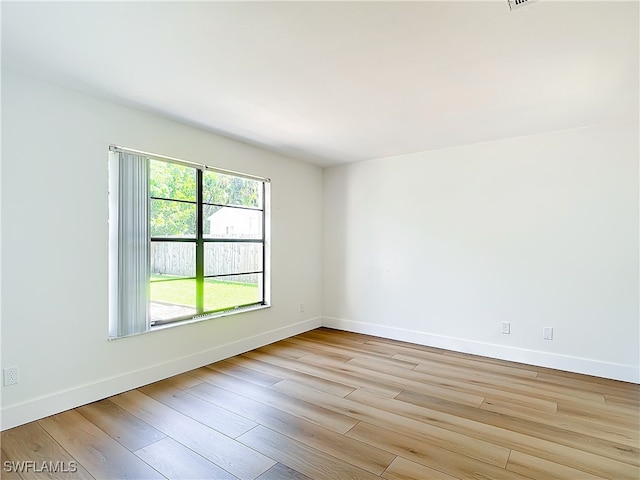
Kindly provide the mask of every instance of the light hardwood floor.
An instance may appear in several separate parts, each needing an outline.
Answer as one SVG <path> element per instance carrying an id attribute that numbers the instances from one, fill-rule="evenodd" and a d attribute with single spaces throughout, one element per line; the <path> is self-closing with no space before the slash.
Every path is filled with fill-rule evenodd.
<path id="1" fill-rule="evenodd" d="M 467 355 L 385 339 L 321 328 L 184 374 L 3 432 L 2 437 L 2 478 L 261 479 L 526 479 L 640 479 L 639 411 L 640 387 L 636 385 Z M 7 471 L 7 466 L 19 466 L 30 460 L 29 472 Z M 58 468 L 77 471 L 52 473 L 57 463 Z"/>

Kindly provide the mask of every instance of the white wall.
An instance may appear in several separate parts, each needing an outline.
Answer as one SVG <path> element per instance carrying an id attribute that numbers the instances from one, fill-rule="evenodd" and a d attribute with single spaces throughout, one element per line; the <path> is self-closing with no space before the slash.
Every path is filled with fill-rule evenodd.
<path id="1" fill-rule="evenodd" d="M 2 71 L 2 366 L 19 366 L 19 384 L 1 388 L 3 429 L 175 374 L 318 326 L 322 316 L 322 169 L 155 116 Z M 168 329 L 108 342 L 107 253 L 107 160 L 109 143 L 272 178 L 272 308 Z M 305 313 L 300 314 L 299 303 L 305 303 Z"/>
<path id="2" fill-rule="evenodd" d="M 322 169 L 152 115 L 2 71 L 2 245 L 1 366 L 20 366 L 19 385 L 0 387 L 3 429 L 145 384 L 320 325 L 326 325 L 491 356 L 639 382 L 638 177 L 638 125 L 612 125 L 525 137 L 358 163 L 326 169 Z M 111 143 L 272 178 L 272 308 L 189 325 L 109 342 L 107 338 L 107 147 Z M 554 341 L 541 340 L 541 326 L 554 326 Z M 512 335 L 500 335 L 500 321 L 511 321 Z"/>
<path id="3" fill-rule="evenodd" d="M 586 128 L 373 160 L 325 170 L 324 325 L 517 361 L 638 382 L 639 346 L 638 124 Z M 542 326 L 554 327 L 554 340 L 542 340 Z M 500 334 L 500 321 L 511 321 L 511 335 Z"/>

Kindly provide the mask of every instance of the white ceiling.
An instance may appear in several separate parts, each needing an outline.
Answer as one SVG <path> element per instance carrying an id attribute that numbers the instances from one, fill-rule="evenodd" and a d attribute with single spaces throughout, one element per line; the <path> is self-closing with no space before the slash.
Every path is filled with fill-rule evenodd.
<path id="1" fill-rule="evenodd" d="M 639 96 L 639 2 L 565 2 L 541 0 L 511 12 L 505 2 L 278 2 L 2 2 L 2 67 L 149 111 L 321 165 L 328 165 L 589 125 L 606 121 L 637 121 Z"/>

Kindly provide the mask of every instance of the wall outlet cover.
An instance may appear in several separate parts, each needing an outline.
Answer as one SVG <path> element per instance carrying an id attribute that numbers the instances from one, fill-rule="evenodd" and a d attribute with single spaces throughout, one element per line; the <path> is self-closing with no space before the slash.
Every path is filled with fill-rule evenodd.
<path id="1" fill-rule="evenodd" d="M 4 386 L 14 385 L 18 383 L 18 366 L 14 367 L 8 367 L 3 369 L 3 382 Z"/>

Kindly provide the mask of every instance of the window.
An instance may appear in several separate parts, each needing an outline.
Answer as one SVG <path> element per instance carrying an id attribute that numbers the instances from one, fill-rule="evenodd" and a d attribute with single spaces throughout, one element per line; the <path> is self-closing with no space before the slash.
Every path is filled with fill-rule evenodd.
<path id="1" fill-rule="evenodd" d="M 268 268 L 268 224 L 269 180 L 114 147 L 110 148 L 110 337 L 117 337 L 138 333 L 166 324 L 211 317 L 268 305 L 269 293 Z"/>

